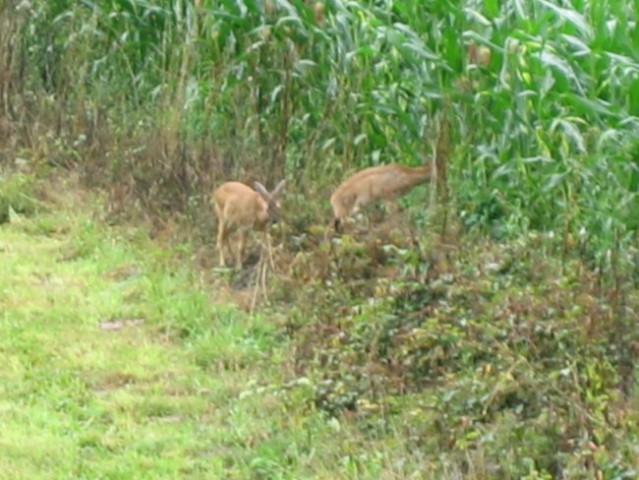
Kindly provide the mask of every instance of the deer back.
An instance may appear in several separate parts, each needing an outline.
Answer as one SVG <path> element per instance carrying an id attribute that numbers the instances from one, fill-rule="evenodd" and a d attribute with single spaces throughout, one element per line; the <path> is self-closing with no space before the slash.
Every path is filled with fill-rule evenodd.
<path id="1" fill-rule="evenodd" d="M 424 182 L 431 178 L 432 169 L 430 165 L 412 168 L 397 164 L 392 164 L 368 168 L 354 174 L 338 187 L 332 198 L 332 203 L 338 203 L 349 210 L 356 203 L 363 205 L 382 199 L 387 199 L 402 195 L 416 185 Z"/>
<path id="2" fill-rule="evenodd" d="M 281 198 L 286 183 L 283 179 L 271 193 L 259 182 L 254 182 L 255 190 L 239 182 L 228 182 L 219 187 L 213 195 L 217 213 L 227 224 L 239 227 L 262 229 L 268 223 L 276 222 L 278 218 Z"/>
<path id="3" fill-rule="evenodd" d="M 237 227 L 243 227 L 262 226 L 268 219 L 268 204 L 264 198 L 257 192 L 248 186 L 238 182 L 226 182 L 213 192 L 213 197 L 220 220 L 228 224 Z"/>

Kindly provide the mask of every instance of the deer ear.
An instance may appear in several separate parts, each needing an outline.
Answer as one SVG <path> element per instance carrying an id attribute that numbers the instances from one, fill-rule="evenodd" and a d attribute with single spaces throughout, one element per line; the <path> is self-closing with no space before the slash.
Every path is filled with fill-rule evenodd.
<path id="1" fill-rule="evenodd" d="M 255 181 L 257 182 L 254 182 L 254 188 L 263 198 L 267 199 L 269 196 L 269 194 L 264 185 L 259 182 Z"/>
<path id="2" fill-rule="evenodd" d="M 281 180 L 272 193 L 273 196 L 277 198 L 278 197 L 282 195 L 284 187 L 286 186 L 286 180 L 284 179 L 285 180 Z"/>

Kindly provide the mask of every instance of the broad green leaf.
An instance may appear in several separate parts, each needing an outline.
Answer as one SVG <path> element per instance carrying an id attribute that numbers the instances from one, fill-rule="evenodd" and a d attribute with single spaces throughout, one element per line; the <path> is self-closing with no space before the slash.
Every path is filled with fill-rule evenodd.
<path id="1" fill-rule="evenodd" d="M 284 89 L 284 85 L 277 85 L 272 91 L 270 97 L 271 103 L 275 103 L 276 100 L 279 95 Z"/>
<path id="2" fill-rule="evenodd" d="M 556 13 L 560 17 L 575 26 L 585 38 L 590 38 L 592 34 L 591 28 L 582 14 L 576 11 L 561 7 L 555 4 L 545 0 L 536 0 L 540 3 Z"/>
<path id="3" fill-rule="evenodd" d="M 8 215 L 9 223 L 16 224 L 20 223 L 21 222 L 21 218 L 20 216 L 14 209 L 10 204 L 8 207 Z"/>
<path id="4" fill-rule="evenodd" d="M 277 21 L 274 27 L 278 29 L 285 28 L 286 35 L 293 35 L 293 32 L 302 35 L 302 38 L 307 38 L 308 33 L 303 23 L 299 17 L 295 16 L 281 16 Z M 286 28 L 291 27 L 293 28 Z"/>
<path id="5" fill-rule="evenodd" d="M 528 17 L 526 10 L 523 5 L 525 5 L 524 0 L 513 0 L 513 4 L 516 12 L 519 18 L 522 19 L 527 19 Z"/>
<path id="6" fill-rule="evenodd" d="M 561 98 L 562 98 L 569 102 L 574 107 L 578 108 L 577 113 L 586 115 L 594 113 L 610 116 L 614 116 L 616 115 L 610 108 L 610 104 L 600 99 L 594 99 L 584 98 L 583 96 L 575 94 L 571 92 L 561 94 Z"/>
<path id="7" fill-rule="evenodd" d="M 484 3 L 484 10 L 489 17 L 497 17 L 499 14 L 500 2 L 497 0 L 484 0 L 483 5 Z"/>
<path id="8" fill-rule="evenodd" d="M 483 15 L 479 12 L 471 8 L 466 7 L 464 11 L 470 18 L 475 20 L 478 23 L 485 27 L 490 27 L 492 24 L 490 20 L 489 20 Z"/>
<path id="9" fill-rule="evenodd" d="M 414 42 L 403 43 L 402 47 L 412 51 L 412 52 L 416 53 L 418 57 L 420 57 L 425 60 L 440 60 L 440 57 L 429 51 L 422 45 L 413 43 Z"/>
<path id="10" fill-rule="evenodd" d="M 639 63 L 636 62 L 631 58 L 627 56 L 611 52 L 605 52 L 606 56 L 618 63 L 622 66 L 639 72 Z"/>
<path id="11" fill-rule="evenodd" d="M 562 38 L 572 47 L 574 51 L 574 55 L 578 56 L 582 56 L 587 55 L 591 53 L 591 49 L 587 44 L 577 37 L 572 35 L 566 34 L 561 34 L 561 38 Z"/>
<path id="12" fill-rule="evenodd" d="M 277 5 L 285 10 L 286 10 L 288 16 L 293 17 L 297 17 L 299 20 L 299 15 L 297 9 L 287 0 L 274 0 Z"/>
<path id="13" fill-rule="evenodd" d="M 547 50 L 544 50 L 534 55 L 540 59 L 540 61 L 547 65 L 554 67 L 558 70 L 567 78 L 577 83 L 579 83 L 575 73 L 570 65 L 566 60 L 551 52 Z"/>
<path id="14" fill-rule="evenodd" d="M 553 174 L 549 177 L 548 182 L 545 184 L 544 189 L 545 191 L 549 191 L 553 190 L 558 186 L 562 184 L 567 175 L 567 172 L 562 172 L 564 173 L 559 173 Z"/>
<path id="15" fill-rule="evenodd" d="M 565 119 L 555 119 L 551 124 L 551 131 L 561 129 L 566 136 L 570 139 L 572 143 L 577 149 L 581 153 L 585 153 L 586 151 L 584 140 L 582 135 L 578 127 L 572 122 Z"/>

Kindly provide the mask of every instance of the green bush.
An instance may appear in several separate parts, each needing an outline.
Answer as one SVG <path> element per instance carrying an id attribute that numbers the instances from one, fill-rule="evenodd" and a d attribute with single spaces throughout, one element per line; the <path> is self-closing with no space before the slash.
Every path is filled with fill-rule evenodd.
<path id="1" fill-rule="evenodd" d="M 11 220 L 12 215 L 29 215 L 33 214 L 37 207 L 37 202 L 34 196 L 34 178 L 28 175 L 15 173 L 7 176 L 0 176 L 0 224 L 7 222 Z"/>

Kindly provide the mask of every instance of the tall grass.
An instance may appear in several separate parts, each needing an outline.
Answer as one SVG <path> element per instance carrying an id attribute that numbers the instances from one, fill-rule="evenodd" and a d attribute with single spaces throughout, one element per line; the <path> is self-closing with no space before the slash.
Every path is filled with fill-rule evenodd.
<path id="1" fill-rule="evenodd" d="M 500 238 L 532 230 L 550 233 L 564 245 L 578 244 L 602 268 L 612 268 L 611 253 L 635 243 L 638 172 L 639 49 L 636 2 L 606 1 L 535 1 L 458 0 L 450 2 L 408 0 L 307 2 L 300 0 L 239 1 L 235 0 L 74 2 L 60 0 L 41 3 L 3 3 L 2 25 L 12 25 L 12 42 L 2 42 L 3 74 L 0 78 L 4 116 L 19 128 L 32 130 L 32 143 L 39 143 L 40 156 L 50 162 L 83 164 L 100 179 L 111 178 L 153 205 L 186 209 L 217 181 L 230 176 L 259 177 L 271 181 L 285 174 L 325 191 L 352 167 L 392 161 L 415 163 L 435 150 L 438 119 L 448 101 L 451 145 L 448 178 L 450 200 L 467 227 L 485 230 Z M 491 57 L 469 56 L 470 42 Z"/>

